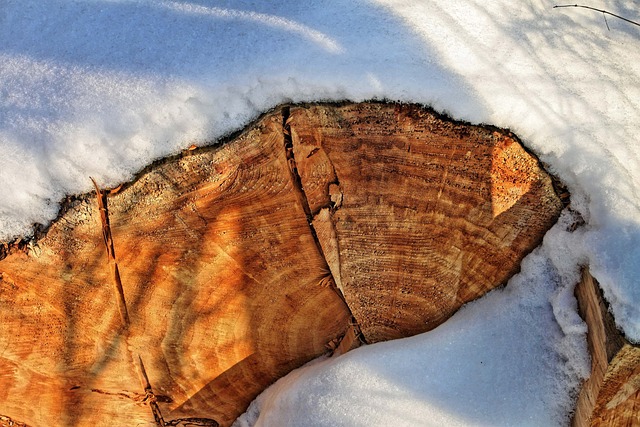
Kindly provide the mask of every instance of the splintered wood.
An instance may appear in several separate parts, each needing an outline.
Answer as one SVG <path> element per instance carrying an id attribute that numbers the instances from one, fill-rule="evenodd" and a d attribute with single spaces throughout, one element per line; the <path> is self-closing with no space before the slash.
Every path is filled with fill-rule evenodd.
<path id="1" fill-rule="evenodd" d="M 555 222 L 562 207 L 549 178 L 537 162 L 509 134 L 442 120 L 420 107 L 368 103 L 340 106 L 287 107 L 271 112 L 236 139 L 220 147 L 187 150 L 180 156 L 159 163 L 117 193 L 102 197 L 115 255 L 105 255 L 101 216 L 95 197 L 78 198 L 37 242 L 9 247 L 0 263 L 0 396 L 2 417 L 31 425 L 99 426 L 124 425 L 230 425 L 260 391 L 291 370 L 331 349 L 342 355 L 362 339 L 372 342 L 417 334 L 439 325 L 465 303 L 504 283 L 518 270 L 521 259 L 540 242 L 546 230 Z M 117 266 L 122 290 L 112 278 Z"/>
<path id="2" fill-rule="evenodd" d="M 576 296 L 578 300 L 580 312 L 588 326 L 587 340 L 592 366 L 590 378 L 584 383 L 579 395 L 573 420 L 573 427 L 599 426 L 632 427 L 640 425 L 640 347 L 630 344 L 616 328 L 615 322 L 606 305 L 597 281 L 592 277 L 588 269 L 584 269 L 581 281 L 576 288 Z"/>

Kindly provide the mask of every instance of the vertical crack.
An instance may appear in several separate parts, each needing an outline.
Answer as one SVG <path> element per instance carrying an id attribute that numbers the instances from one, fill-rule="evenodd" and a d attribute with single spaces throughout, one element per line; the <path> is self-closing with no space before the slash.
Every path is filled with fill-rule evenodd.
<path id="1" fill-rule="evenodd" d="M 142 380 L 145 393 L 145 399 L 149 404 L 151 408 L 154 419 L 158 427 L 165 427 L 166 425 L 157 402 L 157 399 L 153 391 L 150 383 L 142 360 L 140 355 L 138 355 L 139 366 L 142 378 L 140 379 Z"/>
<path id="2" fill-rule="evenodd" d="M 301 178 L 298 169 L 293 146 L 293 140 L 291 135 L 290 118 L 290 107 L 286 106 L 282 108 L 282 121 L 284 140 L 284 147 L 291 178 L 296 194 L 305 213 L 310 232 L 313 238 L 318 251 L 328 266 L 328 261 L 320 243 L 317 233 L 313 224 L 314 217 L 306 194 L 303 187 Z M 332 273 L 328 271 L 327 276 L 331 288 L 344 303 L 351 317 L 350 326 L 355 334 L 355 337 L 363 343 L 367 342 L 342 292 L 336 285 Z M 332 203 L 331 209 L 335 209 L 335 203 Z M 346 337 L 349 333 L 349 329 L 345 335 Z M 333 349 L 336 345 L 330 345 Z"/>
<path id="3" fill-rule="evenodd" d="M 119 310 L 123 325 L 126 329 L 130 324 L 129 317 L 125 299 L 124 292 L 120 277 L 118 266 L 116 261 L 114 245 L 111 232 L 107 207 L 107 196 L 106 192 L 101 191 L 95 180 L 92 177 L 91 179 L 95 187 L 102 228 L 102 232 L 109 265 L 111 273 L 111 277 L 116 289 L 116 294 Z"/>
<path id="4" fill-rule="evenodd" d="M 129 339 L 131 334 L 130 325 L 130 320 L 116 258 L 114 244 L 110 228 L 109 215 L 107 201 L 107 192 L 101 190 L 94 179 L 91 179 L 95 187 L 102 228 L 102 232 L 112 279 L 116 289 L 116 296 L 118 303 L 118 307 L 122 322 L 121 328 L 129 353 L 132 363 L 137 366 L 137 370 L 140 376 L 140 381 L 145 393 L 145 400 L 150 406 L 155 423 L 159 427 L 176 426 L 184 425 L 218 427 L 219 424 L 214 420 L 206 418 L 184 418 L 165 422 L 158 404 L 158 400 L 153 390 L 145 369 L 144 364 L 140 355 L 135 356 L 132 347 L 129 343 Z"/>
<path id="5" fill-rule="evenodd" d="M 296 193 L 300 200 L 300 201 L 318 248 L 322 254 L 322 249 L 320 245 L 315 231 L 312 225 L 313 215 L 306 194 L 302 185 L 302 180 L 298 170 L 293 147 L 293 143 L 289 121 L 290 115 L 290 107 L 284 107 L 282 111 L 283 121 L 284 145 L 291 178 L 293 182 Z"/>

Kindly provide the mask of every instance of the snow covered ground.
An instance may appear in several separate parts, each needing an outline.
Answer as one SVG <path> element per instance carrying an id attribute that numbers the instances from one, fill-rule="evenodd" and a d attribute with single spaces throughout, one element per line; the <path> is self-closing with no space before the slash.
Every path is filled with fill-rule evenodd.
<path id="1" fill-rule="evenodd" d="M 566 423 L 576 388 L 588 371 L 583 325 L 576 313 L 572 292 L 581 265 L 588 263 L 604 289 L 618 323 L 630 339 L 640 343 L 640 150 L 640 28 L 609 16 L 607 28 L 602 14 L 577 8 L 553 9 L 553 1 L 464 0 L 166 1 L 158 0 L 0 0 L 0 241 L 30 232 L 32 224 L 52 220 L 64 195 L 91 190 L 89 175 L 108 186 L 127 180 L 152 160 L 189 146 L 212 141 L 241 127 L 272 106 L 289 101 L 386 99 L 425 103 L 458 119 L 510 128 L 569 186 L 573 206 L 588 222 L 584 228 L 568 233 L 569 213 L 547 234 L 544 244 L 524 261 L 522 272 L 505 287 L 466 307 L 436 331 L 409 339 L 366 347 L 338 359 L 320 362 L 290 375 L 261 396 L 238 424 L 291 425 L 549 425 Z M 627 0 L 592 0 L 587 4 L 639 21 L 640 7 Z"/>

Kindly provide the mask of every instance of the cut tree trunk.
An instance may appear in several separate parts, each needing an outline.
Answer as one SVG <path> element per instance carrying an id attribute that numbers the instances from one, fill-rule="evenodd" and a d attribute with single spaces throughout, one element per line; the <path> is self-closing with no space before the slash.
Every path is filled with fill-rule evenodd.
<path id="1" fill-rule="evenodd" d="M 359 104 L 340 107 L 318 106 L 291 109 L 287 124 L 290 129 L 297 167 L 316 228 L 324 231 L 318 234 L 332 271 L 366 339 L 373 342 L 413 335 L 434 328 L 448 318 L 463 304 L 506 282 L 518 270 L 522 257 L 540 243 L 543 235 L 556 221 L 562 206 L 549 177 L 534 158 L 510 135 L 440 119 L 429 112 L 411 105 Z"/>
<path id="2" fill-rule="evenodd" d="M 616 328 L 614 320 L 608 309 L 597 281 L 593 278 L 588 269 L 584 269 L 581 281 L 575 289 L 581 314 L 588 326 L 587 341 L 591 358 L 592 368 L 590 377 L 583 385 L 579 395 L 573 422 L 574 427 L 596 426 L 631 427 L 640 425 L 640 348 L 629 343 Z"/>
<path id="3" fill-rule="evenodd" d="M 504 283 L 518 270 L 521 259 L 539 243 L 547 229 L 554 224 L 563 206 L 548 176 L 510 133 L 448 121 L 416 105 L 364 104 L 283 107 L 269 113 L 235 139 L 221 146 L 193 150 L 155 164 L 119 191 L 75 198 L 41 238 L 5 246 L 0 266 L 0 419 L 32 425 L 98 426 L 127 425 L 230 425 L 260 391 L 289 371 L 327 352 L 345 353 L 361 340 L 372 342 L 417 334 L 439 325 L 465 303 Z"/>

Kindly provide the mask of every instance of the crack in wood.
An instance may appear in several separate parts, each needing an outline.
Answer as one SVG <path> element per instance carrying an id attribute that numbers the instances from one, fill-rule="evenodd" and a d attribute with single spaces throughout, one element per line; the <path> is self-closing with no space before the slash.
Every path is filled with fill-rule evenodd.
<path id="1" fill-rule="evenodd" d="M 111 272 L 111 277 L 116 289 L 116 295 L 122 322 L 121 328 L 132 361 L 137 366 L 144 392 L 144 398 L 141 402 L 146 403 L 150 406 L 155 422 L 158 427 L 172 426 L 204 426 L 217 427 L 218 423 L 214 420 L 206 418 L 183 418 L 166 422 L 163 417 L 158 403 L 161 400 L 154 393 L 143 362 L 141 356 L 137 354 L 137 362 L 129 343 L 130 333 L 130 319 L 127 308 L 124 291 L 120 276 L 115 253 L 115 246 L 113 241 L 109 219 L 107 196 L 110 192 L 102 191 L 95 180 L 91 178 L 95 187 L 102 228 L 103 239 Z M 97 389 L 92 389 L 93 392 L 108 394 Z M 123 393 L 118 394 L 131 398 L 131 397 Z M 188 228 L 185 222 L 184 226 Z M 179 219 L 181 218 L 176 214 Z"/>
<path id="2" fill-rule="evenodd" d="M 138 404 L 142 405 L 146 404 L 146 396 L 147 395 L 133 392 L 114 392 L 93 388 L 91 392 L 104 395 L 122 397 L 130 400 Z M 170 397 L 162 395 L 155 395 L 156 400 L 159 402 L 168 403 L 172 403 L 173 401 Z M 75 386 L 70 389 L 70 391 L 76 390 L 80 390 L 82 388 L 79 386 Z"/>
<path id="3" fill-rule="evenodd" d="M 199 418 L 196 417 L 192 418 L 181 418 L 170 421 L 165 424 L 167 427 L 171 426 L 180 427 L 218 427 L 219 423 L 213 419 L 205 418 Z"/>
<path id="4" fill-rule="evenodd" d="M 295 191 L 306 216 L 310 232 L 314 240 L 317 249 L 328 266 L 328 261 L 324 252 L 313 223 L 314 217 L 309 201 L 303 186 L 296 162 L 290 125 L 290 107 L 287 106 L 282 109 L 282 121 L 284 141 L 284 147 L 291 178 Z M 344 350 L 344 346 L 340 346 L 340 342 L 346 337 L 350 335 L 350 330 L 353 329 L 353 333 L 360 342 L 366 344 L 367 342 L 341 290 L 336 284 L 330 269 L 325 277 L 321 280 L 321 286 L 328 286 L 335 292 L 345 305 L 351 316 L 350 326 L 343 336 L 338 338 L 338 342 L 331 342 L 327 344 L 327 348 L 333 352 L 339 347 L 343 353 L 349 350 Z M 339 205 L 332 201 L 328 207 L 333 211 L 339 208 Z M 328 192 L 331 185 L 340 185 L 336 174 L 336 178 L 333 182 L 329 183 Z M 310 152 L 307 158 L 316 153 L 319 149 Z M 342 201 L 340 198 L 340 205 Z"/>
<path id="5" fill-rule="evenodd" d="M 118 302 L 118 306 L 123 325 L 127 329 L 130 323 L 124 292 L 120 277 L 118 266 L 116 260 L 114 245 L 110 227 L 107 206 L 107 194 L 100 189 L 95 180 L 91 178 L 96 190 L 96 194 L 100 215 L 103 237 L 108 259 L 108 263 L 111 271 L 112 280 L 116 288 L 116 295 Z"/>
<path id="6" fill-rule="evenodd" d="M 310 228 L 319 250 L 322 254 L 322 249 L 319 244 L 317 236 L 311 224 L 313 217 L 306 193 L 303 187 L 301 178 L 298 170 L 294 152 L 290 126 L 288 122 L 290 111 L 289 106 L 282 109 L 282 117 L 284 140 L 284 146 L 291 178 L 294 185 L 294 189 L 301 203 L 303 209 L 307 218 L 307 222 L 310 224 Z"/>
<path id="7" fill-rule="evenodd" d="M 165 422 L 160 409 L 157 402 L 157 399 L 154 393 L 149 380 L 145 369 L 144 364 L 140 355 L 138 355 L 138 358 L 142 379 L 144 382 L 145 399 L 151 408 L 154 419 L 156 423 L 159 427 L 165 427 Z"/>

